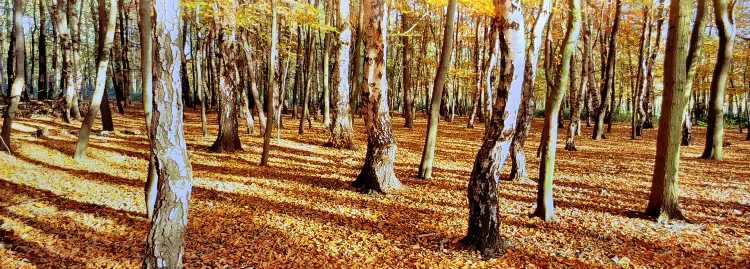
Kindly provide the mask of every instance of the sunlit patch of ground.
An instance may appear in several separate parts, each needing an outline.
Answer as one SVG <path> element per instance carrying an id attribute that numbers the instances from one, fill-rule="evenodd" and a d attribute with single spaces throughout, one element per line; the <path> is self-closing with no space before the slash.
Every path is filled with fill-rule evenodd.
<path id="1" fill-rule="evenodd" d="M 683 148 L 680 184 L 683 209 L 696 224 L 676 223 L 659 224 L 637 217 L 646 207 L 654 159 L 656 130 L 646 130 L 644 140 L 630 141 L 629 125 L 617 125 L 607 141 L 590 141 L 591 128 L 585 128 L 577 141 L 579 152 L 563 151 L 565 132 L 561 129 L 555 193 L 559 223 L 547 224 L 528 216 L 535 205 L 536 185 L 501 184 L 499 190 L 503 236 L 513 244 L 502 257 L 484 261 L 474 252 L 457 243 L 465 233 L 468 214 L 466 195 L 467 181 L 484 132 L 483 128 L 467 129 L 464 117 L 450 124 L 441 121 L 433 181 L 416 180 L 427 120 L 420 113 L 413 130 L 403 128 L 403 119 L 395 114 L 393 124 L 398 146 L 396 173 L 408 188 L 397 194 L 376 197 L 360 194 L 348 185 L 357 175 L 365 154 L 365 138 L 362 118 L 356 119 L 358 149 L 340 151 L 321 146 L 328 140 L 319 120 L 302 137 L 296 133 L 299 122 L 286 117 L 280 145 L 274 139 L 269 167 L 259 167 L 262 140 L 257 133 L 249 136 L 244 125 L 240 126 L 244 152 L 217 154 L 205 151 L 217 135 L 216 116 L 211 113 L 208 138 L 201 135 L 199 113 L 187 109 L 187 142 L 194 174 L 185 263 L 190 268 L 310 268 L 333 267 L 347 268 L 524 267 L 532 264 L 538 267 L 611 267 L 621 265 L 641 267 L 746 267 L 750 265 L 750 144 L 734 129 L 726 131 L 726 140 L 733 144 L 726 148 L 724 162 L 699 160 L 706 129 L 695 128 L 695 146 Z M 14 157 L 0 152 L 0 268 L 32 267 L 138 267 L 149 224 L 144 215 L 143 188 L 146 175 L 148 146 L 141 107 L 131 107 L 127 116 L 115 116 L 116 130 L 142 130 L 141 135 L 92 136 L 88 160 L 78 163 L 72 160 L 76 136 L 62 135 L 41 139 L 30 136 L 37 127 L 77 130 L 80 123 L 66 124 L 56 119 L 21 119 L 13 137 Z M 533 155 L 538 145 L 541 122 L 536 121 L 527 149 L 531 177 L 536 180 L 539 161 Z"/>

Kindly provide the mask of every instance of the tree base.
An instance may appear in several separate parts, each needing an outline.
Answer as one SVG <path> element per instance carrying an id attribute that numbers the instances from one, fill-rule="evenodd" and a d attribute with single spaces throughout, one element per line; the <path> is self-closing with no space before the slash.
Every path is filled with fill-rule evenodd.
<path id="1" fill-rule="evenodd" d="M 658 223 L 662 223 L 673 220 L 679 221 L 683 221 L 687 223 L 694 223 L 684 216 L 684 215 L 680 209 L 672 210 L 668 211 L 666 210 L 662 210 L 659 208 L 653 209 L 655 208 L 649 208 L 645 213 L 646 215 L 651 217 Z"/>
<path id="2" fill-rule="evenodd" d="M 563 148 L 567 151 L 577 151 L 577 149 L 575 145 L 575 143 L 568 141 L 566 144 L 565 148 Z"/>
<path id="3" fill-rule="evenodd" d="M 495 240 L 491 240 L 491 242 L 482 242 L 476 238 L 480 235 L 467 235 L 458 242 L 468 249 L 472 249 L 478 251 L 481 255 L 484 260 L 488 260 L 493 258 L 497 258 L 503 256 L 503 250 L 511 248 L 511 244 L 507 241 L 498 236 Z"/>
<path id="4" fill-rule="evenodd" d="M 379 176 L 374 169 L 370 167 L 363 167 L 360 173 L 354 182 L 351 183 L 351 186 L 366 194 L 391 194 L 403 189 L 403 185 L 396 177 L 392 167 L 381 169 Z"/>
<path id="5" fill-rule="evenodd" d="M 552 212 L 548 213 L 544 210 L 539 207 L 537 207 L 537 209 L 530 215 L 533 217 L 537 217 L 541 219 L 546 222 L 550 222 L 554 223 L 559 221 L 559 218 Z"/>

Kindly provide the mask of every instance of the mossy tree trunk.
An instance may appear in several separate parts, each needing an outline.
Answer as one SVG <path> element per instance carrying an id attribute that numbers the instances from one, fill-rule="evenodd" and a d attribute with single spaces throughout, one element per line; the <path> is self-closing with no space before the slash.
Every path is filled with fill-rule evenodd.
<path id="1" fill-rule="evenodd" d="M 664 68 L 664 88 L 662 104 L 662 112 L 658 130 L 656 158 L 648 207 L 646 213 L 659 221 L 673 219 L 684 219 L 679 203 L 678 180 L 681 129 L 690 95 L 689 80 L 691 42 L 689 42 L 690 36 L 690 26 L 693 1 L 685 0 L 673 0 L 670 5 L 669 12 L 669 30 L 667 40 Z"/>
<path id="2" fill-rule="evenodd" d="M 423 179 L 432 179 L 432 170 L 435 154 L 435 148 L 437 141 L 438 126 L 440 117 L 441 103 L 443 99 L 446 81 L 451 62 L 451 57 L 453 48 L 454 36 L 453 34 L 455 26 L 457 4 L 455 0 L 450 0 L 446 14 L 445 27 L 441 52 L 441 56 L 435 79 L 433 85 L 433 90 L 428 121 L 428 127 L 421 161 L 417 177 Z"/>
<path id="3" fill-rule="evenodd" d="M 556 219 L 554 212 L 553 191 L 553 185 L 556 157 L 558 129 L 557 126 L 558 114 L 566 92 L 570 86 L 571 59 L 574 53 L 579 37 L 581 29 L 581 0 L 568 0 L 570 11 L 568 18 L 567 31 L 565 36 L 560 65 L 555 80 L 555 86 L 547 97 L 545 108 L 545 116 L 544 125 L 545 131 L 541 141 L 541 159 L 539 169 L 539 178 L 537 196 L 537 205 L 536 210 L 533 215 L 541 218 L 546 221 L 551 221 Z"/>
<path id="4" fill-rule="evenodd" d="M 723 160 L 724 113 L 724 97 L 727 85 L 734 48 L 734 41 L 736 37 L 736 28 L 734 20 L 734 7 L 736 0 L 730 0 L 730 4 L 725 0 L 713 0 L 716 24 L 719 35 L 719 47 L 718 54 L 711 85 L 709 107 L 707 133 L 705 146 L 702 158 L 708 159 Z M 732 109 L 731 104 L 729 109 Z"/>

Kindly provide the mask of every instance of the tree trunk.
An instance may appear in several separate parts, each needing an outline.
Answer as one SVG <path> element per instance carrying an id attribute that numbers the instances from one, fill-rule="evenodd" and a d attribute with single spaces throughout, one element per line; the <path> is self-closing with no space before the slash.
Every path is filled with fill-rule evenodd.
<path id="1" fill-rule="evenodd" d="M 736 34 L 736 29 L 734 21 L 734 9 L 735 1 L 727 4 L 727 0 L 713 0 L 715 13 L 716 24 L 719 34 L 719 50 L 712 80 L 709 105 L 708 124 L 705 148 L 702 157 L 706 159 L 723 160 L 723 155 L 724 114 L 724 97 L 726 89 L 734 47 L 734 41 Z M 730 105 L 730 112 L 732 108 Z"/>
<path id="2" fill-rule="evenodd" d="M 403 95 L 403 101 L 404 105 L 403 112 L 405 119 L 405 127 L 410 129 L 414 127 L 414 113 L 413 109 L 414 103 L 414 94 L 412 91 L 412 77 L 411 73 L 412 49 L 408 35 L 402 35 L 403 51 L 402 65 L 403 71 L 402 79 Z M 402 14 L 401 25 L 401 31 L 406 32 L 409 27 L 409 16 L 405 14 Z"/>
<path id="3" fill-rule="evenodd" d="M 180 95 L 181 82 L 173 77 L 172 70 L 180 70 L 179 52 L 181 53 L 179 42 L 179 31 L 180 15 L 179 4 L 167 4 L 165 0 L 156 0 L 155 8 L 156 20 L 156 53 L 154 74 L 158 81 L 154 88 L 153 124 L 150 130 L 152 141 L 151 152 L 154 157 L 158 175 L 158 190 L 157 201 L 146 242 L 143 261 L 143 268 L 182 268 L 185 246 L 185 233 L 188 223 L 188 205 L 191 194 L 193 173 L 186 147 L 182 117 L 183 104 Z"/>
<path id="4" fill-rule="evenodd" d="M 648 81 L 646 77 L 648 76 L 648 64 L 647 55 L 650 54 L 651 46 L 650 42 L 651 38 L 651 22 L 648 6 L 644 10 L 644 19 L 638 68 L 638 72 L 636 82 L 636 89 L 633 104 L 634 102 L 633 117 L 633 124 L 632 128 L 631 139 L 640 139 L 642 136 L 643 123 L 646 115 L 646 111 L 644 106 L 645 92 L 647 87 Z"/>
<path id="5" fill-rule="evenodd" d="M 186 19 L 186 21 L 182 23 L 182 29 L 181 34 L 182 36 L 180 44 L 182 53 L 180 53 L 181 67 L 179 71 L 180 75 L 182 94 L 182 98 L 184 99 L 184 103 L 186 107 L 192 107 L 192 98 L 190 85 L 188 75 L 187 62 L 185 50 L 185 47 L 187 43 L 188 24 Z"/>
<path id="6" fill-rule="evenodd" d="M 622 5 L 621 0 L 617 0 L 616 7 L 615 17 L 609 42 L 606 65 L 605 70 L 603 70 L 606 74 L 603 86 L 601 90 L 601 101 L 600 105 L 596 110 L 596 118 L 593 136 L 593 140 L 601 140 L 606 138 L 604 134 L 604 121 L 606 114 L 607 107 L 611 101 L 610 90 L 614 88 L 616 51 L 617 35 L 619 31 L 619 26 L 621 17 Z M 614 113 L 614 108 L 610 104 L 610 109 L 612 109 L 612 113 Z"/>
<path id="7" fill-rule="evenodd" d="M 72 52 L 72 61 L 71 63 L 73 75 L 74 73 L 72 104 L 72 117 L 79 121 L 81 120 L 81 114 L 79 110 L 79 100 L 82 89 L 83 77 L 83 69 L 80 63 L 81 46 L 80 27 L 80 22 L 78 12 L 76 8 L 79 6 L 80 0 L 68 0 L 68 18 L 70 29 L 70 36 Z"/>
<path id="8" fill-rule="evenodd" d="M 338 35 L 333 42 L 335 54 L 335 62 L 332 82 L 332 86 L 336 91 L 332 98 L 334 123 L 331 129 L 331 138 L 329 143 L 335 148 L 341 148 L 352 149 L 354 145 L 352 139 L 352 135 L 353 129 L 351 120 L 349 92 L 351 88 L 349 79 L 350 53 L 352 31 L 351 26 L 349 8 L 349 0 L 339 0 L 336 13 L 338 17 L 337 22 Z"/>
<path id="9" fill-rule="evenodd" d="M 366 43 L 365 52 L 365 68 L 367 76 L 363 88 L 362 96 L 364 119 L 368 137 L 367 151 L 365 161 L 360 173 L 352 186 L 366 193 L 390 193 L 402 188 L 402 184 L 395 175 L 394 166 L 397 147 L 392 131 L 390 114 L 387 105 L 388 97 L 387 93 L 386 60 L 388 13 L 386 0 L 364 0 L 364 31 Z"/>
<path id="10" fill-rule="evenodd" d="M 684 87 L 687 94 L 687 100 L 685 106 L 687 108 L 691 107 L 690 98 L 690 93 L 692 90 L 699 64 L 703 40 L 705 36 L 705 30 L 707 23 L 706 16 L 706 12 L 708 8 L 708 0 L 698 0 L 696 16 L 692 31 L 690 38 L 689 48 L 686 60 L 687 74 Z M 692 119 L 691 121 L 690 109 L 684 111 L 685 115 L 682 124 L 682 137 L 681 145 L 688 146 L 692 144 Z"/>
<path id="11" fill-rule="evenodd" d="M 658 130 L 656 158 L 650 195 L 649 203 L 646 213 L 659 221 L 673 219 L 685 219 L 679 206 L 678 185 L 679 157 L 680 153 L 680 130 L 682 126 L 685 109 L 690 97 L 690 89 L 686 87 L 688 71 L 689 71 L 688 59 L 690 28 L 693 1 L 683 0 L 672 0 L 669 9 L 669 29 L 667 40 L 664 68 L 664 90 L 662 102 L 662 112 Z"/>
<path id="12" fill-rule="evenodd" d="M 494 0 L 496 13 L 494 23 L 498 30 L 499 37 L 498 41 L 500 50 L 498 54 L 502 55 L 500 66 L 501 70 L 501 78 L 497 90 L 498 97 L 495 101 L 493 116 L 486 132 L 483 143 L 477 155 L 470 178 L 467 194 L 470 212 L 467 233 L 462 242 L 475 248 L 484 256 L 488 258 L 500 254 L 501 248 L 505 247 L 505 243 L 499 233 L 498 195 L 497 190 L 500 170 L 510 153 L 510 147 L 516 128 L 516 116 L 521 102 L 524 84 L 525 54 L 526 44 L 521 0 Z"/>
<path id="13" fill-rule="evenodd" d="M 232 152 L 242 150 L 241 142 L 239 138 L 237 108 L 237 97 L 238 93 L 237 84 L 237 79 L 235 76 L 236 45 L 234 41 L 227 40 L 221 32 L 218 36 L 220 49 L 216 59 L 219 61 L 219 75 L 220 105 L 218 113 L 219 130 L 217 138 L 209 150 L 215 152 Z"/>
<path id="14" fill-rule="evenodd" d="M 571 118 L 569 124 L 565 150 L 572 151 L 577 151 L 575 144 L 575 137 L 580 129 L 581 123 L 581 114 L 584 103 L 584 96 L 587 91 L 587 80 L 585 75 L 581 76 L 577 70 L 575 63 L 576 63 L 576 54 L 574 51 L 570 68 L 570 89 L 569 98 Z M 588 63 L 585 56 L 583 59 L 582 67 Z M 579 78 L 581 79 L 580 84 L 579 84 Z"/>
<path id="15" fill-rule="evenodd" d="M 274 0 L 268 0 L 271 4 L 272 16 L 272 32 L 270 48 L 271 48 L 268 65 L 268 88 L 266 92 L 267 113 L 268 117 L 266 119 L 266 128 L 264 134 L 264 140 L 262 156 L 260 166 L 267 166 L 270 152 L 270 143 L 273 126 L 274 104 L 273 106 L 274 95 L 277 91 L 276 78 L 276 63 L 278 55 L 278 17 L 275 5 Z"/>
<path id="16" fill-rule="evenodd" d="M 304 124 L 310 116 L 310 110 L 309 106 L 310 100 L 310 95 L 313 79 L 313 75 L 315 58 L 314 52 L 317 51 L 313 48 L 315 45 L 316 35 L 312 33 L 312 27 L 308 31 L 308 43 L 306 53 L 307 58 L 306 63 L 306 69 L 305 82 L 303 91 L 302 106 L 302 113 L 299 126 L 298 132 L 300 135 L 304 134 Z"/>
<path id="17" fill-rule="evenodd" d="M 39 33 L 38 54 L 39 52 L 38 60 L 39 64 L 38 87 L 38 99 L 43 100 L 48 98 L 49 94 L 49 80 L 47 66 L 46 35 L 47 37 L 46 18 L 46 0 L 39 0 L 40 28 Z"/>
<path id="18" fill-rule="evenodd" d="M 364 57 L 360 52 L 362 51 L 361 46 L 365 37 L 364 28 L 365 28 L 364 13 L 365 0 L 361 0 L 360 5 L 358 19 L 358 25 L 356 30 L 356 34 L 353 57 L 354 59 L 353 70 L 353 85 L 350 96 L 350 110 L 352 123 L 353 123 L 354 115 L 356 114 L 363 115 L 358 112 L 358 103 L 360 92 L 363 88 L 362 82 L 364 81 L 362 66 Z"/>
<path id="19" fill-rule="evenodd" d="M 98 0 L 99 33 L 97 55 L 97 72 L 96 83 L 90 107 L 80 129 L 74 157 L 75 161 L 80 161 L 85 160 L 89 141 L 90 132 L 94 122 L 100 111 L 100 107 L 102 100 L 106 100 L 106 90 L 107 72 L 114 38 L 117 14 L 117 0 L 109 0 L 109 13 L 107 13 L 107 8 L 105 4 L 105 0 Z M 108 102 L 105 102 L 105 109 L 109 109 Z M 106 121 L 103 113 L 103 122 Z"/>
<path id="20" fill-rule="evenodd" d="M 567 31 L 565 39 L 565 45 L 561 53 L 562 55 L 561 60 L 556 79 L 555 86 L 547 97 L 545 108 L 545 114 L 544 127 L 546 131 L 541 140 L 542 146 L 541 162 L 539 168 L 539 180 L 537 196 L 537 208 L 533 215 L 541 218 L 546 221 L 550 221 L 556 219 L 554 212 L 553 191 L 553 184 L 555 168 L 558 128 L 556 127 L 557 115 L 563 100 L 564 95 L 570 85 L 571 59 L 576 48 L 581 29 L 581 0 L 569 0 L 570 13 L 568 18 Z"/>
<path id="21" fill-rule="evenodd" d="M 15 64 L 16 70 L 11 89 L 9 98 L 10 102 L 6 107 L 4 112 L 3 119 L 2 131 L 0 135 L 4 147 L 0 148 L 0 151 L 11 150 L 11 139 L 12 125 L 22 92 L 24 91 L 25 85 L 25 49 L 23 33 L 23 19 L 24 13 L 22 0 L 14 0 L 13 11 L 13 26 L 15 30 L 13 31 L 14 49 Z"/>
<path id="22" fill-rule="evenodd" d="M 202 134 L 204 138 L 208 136 L 207 124 L 206 111 L 206 97 L 204 91 L 202 70 L 201 65 L 202 61 L 201 58 L 202 58 L 200 46 L 196 46 L 196 58 L 194 63 L 196 66 L 196 84 L 198 95 L 198 99 L 200 103 L 201 109 L 201 124 Z M 197 6 L 195 15 L 196 21 L 196 25 L 200 25 L 200 6 Z M 200 40 L 200 30 L 196 30 L 198 36 L 197 37 L 198 43 Z M 210 42 L 205 41 L 204 41 L 207 47 Z"/>
<path id="23" fill-rule="evenodd" d="M 331 118 L 330 105 L 331 101 L 330 84 L 330 52 L 331 48 L 332 38 L 330 33 L 326 32 L 324 37 L 323 66 L 323 77 L 322 75 L 323 83 L 323 125 L 325 128 L 330 130 L 332 126 L 331 123 Z M 332 17 L 333 15 L 332 9 L 333 3 L 328 1 L 326 1 L 327 10 L 330 15 L 326 15 L 329 24 L 333 23 Z"/>
<path id="24" fill-rule="evenodd" d="M 510 176 L 510 180 L 518 182 L 531 183 L 527 170 L 526 156 L 524 150 L 525 144 L 530 131 L 536 106 L 536 99 L 534 95 L 539 57 L 539 53 L 543 39 L 544 30 L 551 16 L 552 8 L 551 0 L 544 0 L 533 26 L 531 39 L 532 44 L 527 53 L 523 85 L 523 93 L 517 125 L 517 131 L 514 135 L 511 147 L 512 160 Z M 551 61 L 548 57 L 544 61 Z"/>
<path id="25" fill-rule="evenodd" d="M 450 0 L 446 15 L 445 26 L 440 62 L 435 79 L 428 121 L 428 128 L 421 162 L 417 177 L 424 179 L 432 179 L 432 166 L 433 168 L 435 146 L 437 141 L 437 134 L 440 115 L 441 103 L 445 85 L 447 74 L 450 68 L 454 37 L 453 32 L 454 32 L 456 16 L 456 0 Z"/>
<path id="26" fill-rule="evenodd" d="M 298 96 L 300 87 L 303 85 L 301 81 L 303 77 L 302 72 L 303 66 L 303 62 L 301 58 L 302 52 L 302 26 L 298 26 L 297 37 L 297 53 L 298 57 L 297 66 L 295 69 L 295 80 L 292 91 L 292 119 L 298 119 L 298 109 L 297 107 L 299 103 Z"/>

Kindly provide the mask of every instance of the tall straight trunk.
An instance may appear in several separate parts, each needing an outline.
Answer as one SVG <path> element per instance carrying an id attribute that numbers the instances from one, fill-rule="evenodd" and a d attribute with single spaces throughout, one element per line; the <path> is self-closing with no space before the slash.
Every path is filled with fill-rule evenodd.
<path id="1" fill-rule="evenodd" d="M 397 146 L 392 132 L 391 119 L 388 109 L 388 95 L 386 65 L 388 10 L 387 0 L 364 0 L 364 39 L 366 39 L 364 68 L 366 76 L 362 91 L 363 112 L 367 134 L 367 151 L 364 164 L 357 178 L 351 185 L 366 193 L 391 193 L 403 187 L 396 176 L 394 168 Z"/>
<path id="2" fill-rule="evenodd" d="M 59 50 L 60 52 L 59 43 L 59 37 L 56 22 L 57 15 L 57 11 L 51 11 L 50 16 L 53 27 L 53 35 L 52 58 L 52 75 L 50 78 L 49 73 L 47 78 L 49 81 L 48 94 L 48 98 L 54 99 L 59 98 L 59 88 L 62 84 L 60 80 L 61 76 L 61 72 L 58 68 L 59 64 Z M 56 1 L 52 1 L 52 7 L 56 9 Z"/>
<path id="3" fill-rule="evenodd" d="M 683 0 L 672 0 L 669 9 L 669 29 L 667 40 L 664 68 L 664 89 L 662 103 L 662 112 L 658 131 L 656 157 L 648 207 L 646 213 L 659 221 L 673 219 L 684 219 L 679 203 L 679 194 L 678 189 L 680 145 L 681 128 L 683 123 L 683 116 L 690 97 L 690 89 L 686 87 L 689 70 L 689 53 L 690 25 L 693 1 Z"/>
<path id="4" fill-rule="evenodd" d="M 16 70 L 9 96 L 10 102 L 6 107 L 4 112 L 2 130 L 0 134 L 0 138 L 3 145 L 0 149 L 0 151 L 11 150 L 11 139 L 12 125 L 22 92 L 24 91 L 25 85 L 25 50 L 23 32 L 23 19 L 24 13 L 22 0 L 14 0 L 13 11 L 13 26 L 15 30 L 13 33 L 15 65 Z"/>
<path id="5" fill-rule="evenodd" d="M 181 34 L 182 36 L 180 45 L 183 53 L 180 53 L 181 67 L 179 71 L 180 76 L 182 93 L 182 97 L 184 101 L 185 106 L 191 107 L 193 102 L 192 98 L 190 85 L 188 75 L 188 68 L 186 56 L 185 49 L 187 43 L 188 23 L 183 21 Z"/>
<path id="6" fill-rule="evenodd" d="M 274 104 L 273 106 L 274 95 L 278 87 L 276 81 L 276 63 L 278 55 L 278 16 L 275 4 L 275 0 L 269 0 L 271 4 L 272 16 L 272 32 L 270 48 L 271 48 L 269 57 L 268 68 L 268 88 L 266 92 L 266 110 L 267 108 L 266 128 L 264 134 L 264 140 L 262 156 L 260 163 L 260 166 L 267 166 L 270 153 L 270 143 L 273 126 Z"/>
<path id="7" fill-rule="evenodd" d="M 475 87 L 473 96 L 472 101 L 472 107 L 467 125 L 467 128 L 475 128 L 474 123 L 477 116 L 477 112 L 482 110 L 479 109 L 480 105 L 480 99 L 482 88 L 482 83 L 483 79 L 481 69 L 482 71 L 482 61 L 480 49 L 480 42 L 484 40 L 480 38 L 480 28 L 479 26 L 481 18 L 477 18 L 475 31 L 474 50 L 473 56 L 474 58 L 474 73 L 476 74 L 476 78 L 474 82 Z"/>
<path id="8" fill-rule="evenodd" d="M 60 41 L 62 53 L 62 72 L 61 88 L 64 88 L 63 93 L 64 101 L 62 115 L 63 119 L 66 123 L 70 123 L 72 119 L 77 117 L 73 115 L 74 100 L 76 94 L 75 87 L 75 76 L 73 72 L 73 57 L 72 42 L 68 24 L 68 14 L 67 9 L 70 8 L 66 0 L 52 0 L 55 1 L 60 1 L 55 4 L 56 26 Z"/>
<path id="9" fill-rule="evenodd" d="M 336 12 L 337 16 L 336 25 L 339 33 L 333 41 L 333 46 L 335 53 L 335 62 L 332 81 L 332 86 L 336 91 L 332 97 L 333 105 L 333 113 L 334 123 L 331 129 L 331 135 L 330 144 L 335 148 L 341 148 L 352 149 L 354 145 L 352 139 L 353 129 L 350 114 L 350 99 L 349 92 L 351 87 L 349 78 L 350 56 L 352 33 L 350 18 L 349 0 L 339 0 Z"/>
<path id="10" fill-rule="evenodd" d="M 650 54 L 651 46 L 650 42 L 651 38 L 652 25 L 650 17 L 650 11 L 649 7 L 644 7 L 644 19 L 638 68 L 638 72 L 636 82 L 636 89 L 633 102 L 634 106 L 632 115 L 633 119 L 631 139 L 640 139 L 642 135 L 643 123 L 645 121 L 646 111 L 644 105 L 645 93 L 648 82 L 647 78 L 648 74 L 648 54 Z"/>
<path id="11" fill-rule="evenodd" d="M 615 77 L 616 46 L 622 10 L 622 5 L 621 0 L 617 0 L 616 5 L 615 19 L 612 28 L 612 32 L 609 41 L 606 65 L 603 71 L 606 74 L 601 92 L 601 102 L 599 106 L 596 110 L 596 118 L 593 136 L 593 140 L 601 140 L 605 138 L 604 131 L 604 127 L 606 113 L 608 106 L 611 108 L 614 115 L 614 107 L 609 104 L 613 100 L 610 96 L 614 89 Z"/>
<path id="12" fill-rule="evenodd" d="M 219 130 L 215 143 L 208 149 L 214 152 L 232 152 L 242 150 L 242 146 L 239 137 L 237 105 L 238 91 L 238 86 L 235 69 L 236 67 L 236 41 L 231 40 L 227 40 L 223 33 L 220 32 L 218 40 L 220 48 L 217 59 L 220 63 L 218 68 L 219 74 L 220 105 L 218 114 Z"/>
<path id="13" fill-rule="evenodd" d="M 445 30 L 443 38 L 440 61 L 435 79 L 428 121 L 428 128 L 421 162 L 418 174 L 418 178 L 427 179 L 432 179 L 432 173 L 439 120 L 440 116 L 441 102 L 448 72 L 450 68 L 454 37 L 453 32 L 454 32 L 456 16 L 456 0 L 450 0 L 446 15 L 445 26 Z"/>
<path id="14" fill-rule="evenodd" d="M 43 100 L 48 98 L 49 94 L 49 80 L 47 66 L 47 54 L 46 47 L 47 49 L 46 40 L 47 35 L 46 20 L 46 0 L 39 0 L 40 26 L 39 34 L 38 53 L 39 70 L 38 81 L 38 99 Z"/>
<path id="15" fill-rule="evenodd" d="M 79 101 L 82 90 L 83 78 L 83 69 L 80 62 L 81 54 L 80 20 L 77 8 L 82 5 L 81 0 L 68 0 L 68 24 L 70 27 L 70 36 L 72 52 L 72 60 L 71 64 L 74 77 L 73 85 L 74 93 L 72 97 L 72 117 L 77 120 L 81 120 L 81 114 L 79 110 Z"/>
<path id="16" fill-rule="evenodd" d="M 331 101 L 330 84 L 330 54 L 332 38 L 330 33 L 326 32 L 324 38 L 323 61 L 323 73 L 322 77 L 323 81 L 322 83 L 323 89 L 323 126 L 330 130 L 331 124 L 330 105 Z M 332 12 L 333 3 L 326 0 L 327 9 L 329 14 L 333 13 Z M 332 19 L 333 15 L 327 15 L 328 24 L 332 24 L 333 20 Z"/>
<path id="17" fill-rule="evenodd" d="M 501 78 L 497 88 L 498 97 L 495 101 L 493 113 L 481 147 L 476 157 L 468 186 L 469 216 L 467 233 L 462 242 L 475 248 L 484 256 L 488 258 L 497 255 L 506 244 L 500 236 L 499 202 L 497 193 L 499 173 L 510 152 L 510 146 L 516 130 L 516 116 L 521 102 L 523 90 L 525 66 L 526 43 L 521 0 L 494 0 L 496 13 L 494 23 L 498 30 L 499 53 L 503 56 L 500 62 Z"/>
<path id="18" fill-rule="evenodd" d="M 302 113 L 299 126 L 298 133 L 300 134 L 304 134 L 304 122 L 309 120 L 310 114 L 310 96 L 312 89 L 314 66 L 315 58 L 315 52 L 314 48 L 316 40 L 317 35 L 312 32 L 312 28 L 308 28 L 308 41 L 306 53 L 307 58 L 306 65 L 306 69 L 305 82 L 303 90 L 302 107 Z"/>
<path id="19" fill-rule="evenodd" d="M 524 150 L 525 144 L 530 131 L 536 106 L 535 89 L 535 85 L 538 67 L 539 53 L 543 40 L 544 30 L 551 16 L 552 8 L 551 0 L 544 0 L 540 10 L 535 20 L 531 33 L 532 44 L 529 48 L 527 52 L 523 85 L 523 97 L 521 102 L 517 126 L 517 130 L 514 135 L 511 149 L 512 159 L 510 177 L 512 181 L 531 183 L 528 175 L 526 157 Z M 550 61 L 549 57 L 544 61 Z"/>
<path id="20" fill-rule="evenodd" d="M 702 158 L 708 159 L 723 160 L 724 111 L 724 97 L 727 85 L 727 80 L 729 76 L 732 57 L 734 49 L 734 42 L 736 35 L 736 28 L 734 20 L 734 9 L 735 1 L 731 0 L 729 4 L 724 0 L 713 0 L 716 24 L 719 35 L 719 49 L 711 85 L 709 107 L 707 133 L 705 146 Z M 732 108 L 730 104 L 730 115 Z"/>
<path id="21" fill-rule="evenodd" d="M 104 0 L 98 0 L 99 33 L 97 55 L 97 72 L 96 83 L 89 111 L 86 115 L 79 132 L 78 140 L 73 158 L 78 161 L 85 160 L 89 141 L 90 132 L 94 122 L 100 111 L 100 107 L 102 100 L 108 98 L 104 95 L 106 90 L 107 72 L 114 38 L 117 14 L 117 0 L 109 0 L 109 14 Z M 109 108 L 106 102 L 104 108 Z M 103 122 L 106 120 L 103 113 Z"/>
<path id="22" fill-rule="evenodd" d="M 550 221 L 556 219 L 554 212 L 553 189 L 553 184 L 555 168 L 558 130 L 557 126 L 557 116 L 565 94 L 570 86 L 571 59 L 576 48 L 581 29 L 581 0 L 569 0 L 570 13 L 568 19 L 567 30 L 559 69 L 555 81 L 555 86 L 552 91 L 548 94 L 545 106 L 545 114 L 544 127 L 546 131 L 541 140 L 542 146 L 541 162 L 539 168 L 539 179 L 537 195 L 537 205 L 536 210 L 533 215 L 541 218 L 546 221 Z"/>
<path id="23" fill-rule="evenodd" d="M 204 91 L 202 70 L 202 62 L 201 58 L 202 58 L 200 46 L 196 46 L 196 58 L 194 62 L 196 69 L 196 84 L 198 95 L 198 99 L 200 103 L 201 109 L 201 124 L 202 134 L 204 138 L 208 136 L 207 124 L 206 111 L 206 99 Z M 200 26 L 200 6 L 197 6 L 195 15 L 196 21 L 196 26 Z M 196 39 L 199 44 L 201 37 L 201 33 L 200 29 L 196 27 Z M 206 45 L 210 43 L 204 40 L 204 42 Z"/>
<path id="24" fill-rule="evenodd" d="M 298 97 L 299 95 L 299 88 L 303 85 L 301 82 L 303 75 L 302 69 L 303 67 L 303 62 L 301 58 L 302 52 L 302 26 L 297 26 L 297 53 L 298 57 L 297 66 L 295 69 L 295 81 L 293 86 L 292 105 L 292 119 L 298 119 L 298 109 L 297 107 L 299 103 Z"/>
<path id="25" fill-rule="evenodd" d="M 414 113 L 413 109 L 414 103 L 414 99 L 412 89 L 412 77 L 411 72 L 412 50 L 408 35 L 402 35 L 403 52 L 402 63 L 403 72 L 402 76 L 403 98 L 404 107 L 403 112 L 405 120 L 405 127 L 410 129 L 414 127 Z M 409 25 L 409 16 L 406 14 L 402 14 L 401 23 L 401 31 L 406 32 L 410 26 Z"/>
<path id="26" fill-rule="evenodd" d="M 569 123 L 565 150 L 572 151 L 576 151 L 577 149 L 575 145 L 575 138 L 581 126 L 581 114 L 584 103 L 584 96 L 587 91 L 587 77 L 580 74 L 576 67 L 576 54 L 574 51 L 570 68 L 570 91 L 569 95 L 570 113 L 570 121 Z M 587 59 L 584 55 L 583 59 L 582 68 L 587 64 Z M 580 84 L 578 83 L 580 78 Z"/>
<path id="27" fill-rule="evenodd" d="M 364 56 L 360 53 L 362 50 L 361 46 L 364 42 L 365 35 L 364 30 L 365 26 L 364 13 L 365 0 L 360 0 L 360 5 L 358 19 L 358 23 L 356 31 L 356 37 L 354 40 L 354 50 L 353 54 L 354 62 L 353 66 L 354 70 L 352 76 L 353 83 L 350 96 L 350 109 L 352 124 L 355 114 L 363 115 L 358 110 L 358 102 L 363 86 L 362 84 L 364 80 L 362 67 Z"/>
<path id="28" fill-rule="evenodd" d="M 154 89 L 153 124 L 149 130 L 153 139 L 151 149 L 159 177 L 158 188 L 158 200 L 147 238 L 143 259 L 143 268 L 182 268 L 185 249 L 185 234 L 188 223 L 188 206 L 191 194 L 193 173 L 186 147 L 182 117 L 183 104 L 180 95 L 180 77 L 172 72 L 180 69 L 179 55 L 182 51 L 179 42 L 180 4 L 165 0 L 156 0 L 155 6 L 156 22 L 156 52 L 154 74 L 157 79 Z"/>

